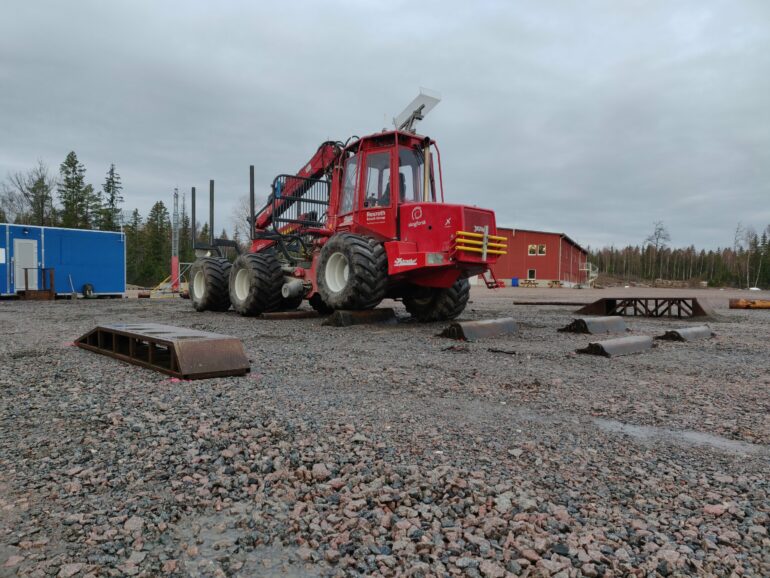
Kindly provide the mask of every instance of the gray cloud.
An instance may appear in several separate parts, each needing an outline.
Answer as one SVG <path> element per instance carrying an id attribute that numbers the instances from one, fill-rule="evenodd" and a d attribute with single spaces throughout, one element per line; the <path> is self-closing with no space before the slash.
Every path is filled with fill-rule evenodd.
<path id="1" fill-rule="evenodd" d="M 55 168 L 70 149 L 76 151 L 98 185 L 111 161 L 116 163 L 125 183 L 126 206 L 146 212 L 157 199 L 169 203 L 173 186 L 206 188 L 209 177 L 217 180 L 219 215 L 226 215 L 246 191 L 248 165 L 253 163 L 264 191 L 275 174 L 298 170 L 323 140 L 378 131 L 414 96 L 419 85 L 439 90 L 445 99 L 419 128 L 440 142 L 447 200 L 495 208 L 499 224 L 564 231 L 588 245 L 639 243 L 650 231 L 652 221 L 663 220 L 671 230 L 673 245 L 730 245 L 737 221 L 762 229 L 770 220 L 770 5 L 762 1 L 602 2 L 295 2 L 276 5 L 244 2 L 9 2 L 0 6 L 0 175 L 31 167 L 39 157 Z"/>

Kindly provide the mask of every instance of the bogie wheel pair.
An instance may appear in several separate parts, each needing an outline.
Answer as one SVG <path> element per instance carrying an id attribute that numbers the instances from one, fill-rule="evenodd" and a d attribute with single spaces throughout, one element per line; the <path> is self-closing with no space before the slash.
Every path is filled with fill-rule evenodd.
<path id="1" fill-rule="evenodd" d="M 273 254 L 267 253 L 240 255 L 232 265 L 227 259 L 210 257 L 198 259 L 191 268 L 190 283 L 190 297 L 195 309 L 199 311 L 227 311 L 231 306 L 241 315 L 252 316 L 271 311 L 295 309 L 301 304 L 302 296 L 284 299 L 280 293 L 284 280 L 280 263 Z"/>
<path id="2" fill-rule="evenodd" d="M 233 264 L 230 274 L 230 299 L 236 312 L 245 316 L 255 316 L 264 312 L 279 311 L 285 304 L 280 291 L 284 282 L 284 276 L 281 265 L 277 258 L 272 253 L 253 253 L 239 256 Z M 293 300 L 295 308 L 300 304 L 301 300 Z"/>
<path id="3" fill-rule="evenodd" d="M 230 306 L 230 299 L 228 287 L 231 264 L 227 259 L 212 257 L 204 257 L 196 260 L 191 267 L 189 281 L 189 294 L 194 308 L 198 311 L 227 311 Z"/>

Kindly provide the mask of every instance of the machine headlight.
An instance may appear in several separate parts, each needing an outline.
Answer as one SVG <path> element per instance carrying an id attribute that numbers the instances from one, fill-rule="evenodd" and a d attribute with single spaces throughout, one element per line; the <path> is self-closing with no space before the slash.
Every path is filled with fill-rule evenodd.
<path id="1" fill-rule="evenodd" d="M 439 265 L 445 263 L 445 255 L 442 253 L 428 253 L 427 256 L 426 261 L 428 265 Z"/>

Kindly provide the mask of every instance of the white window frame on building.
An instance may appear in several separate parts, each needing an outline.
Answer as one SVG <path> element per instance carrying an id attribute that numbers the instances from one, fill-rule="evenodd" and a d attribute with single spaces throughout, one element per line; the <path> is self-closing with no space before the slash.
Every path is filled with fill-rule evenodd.
<path id="1" fill-rule="evenodd" d="M 536 256 L 538 248 L 537 244 L 531 244 L 529 245 L 528 246 L 528 255 L 531 256 Z"/>
<path id="2" fill-rule="evenodd" d="M 527 279 L 531 280 L 535 280 L 537 279 L 536 274 L 536 269 L 528 269 L 528 274 Z"/>
<path id="3" fill-rule="evenodd" d="M 545 256 L 546 254 L 546 245 L 544 244 L 539 244 L 537 247 L 537 254 L 540 256 Z"/>

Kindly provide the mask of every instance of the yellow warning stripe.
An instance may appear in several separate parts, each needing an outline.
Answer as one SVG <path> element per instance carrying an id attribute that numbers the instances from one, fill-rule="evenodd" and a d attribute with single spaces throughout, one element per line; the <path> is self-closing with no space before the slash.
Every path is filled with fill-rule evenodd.
<path id="1" fill-rule="evenodd" d="M 474 245 L 478 245 L 483 246 L 483 241 L 479 241 L 470 239 L 457 239 L 457 243 L 462 243 Z M 491 242 L 486 244 L 488 247 L 497 248 L 507 248 L 507 243 L 493 243 Z"/>
<path id="2" fill-rule="evenodd" d="M 459 246 L 454 247 L 458 250 L 479 253 L 484 253 L 484 249 L 476 247 Z M 504 255 L 508 253 L 505 251 L 494 249 L 487 249 L 486 253 L 490 254 L 499 255 Z"/>
<path id="3" fill-rule="evenodd" d="M 478 233 L 462 231 L 457 231 L 457 236 L 466 236 L 478 238 L 482 238 L 485 236 L 481 233 Z M 500 241 L 507 241 L 506 237 L 492 235 L 488 235 L 487 238 L 491 240 Z"/>

